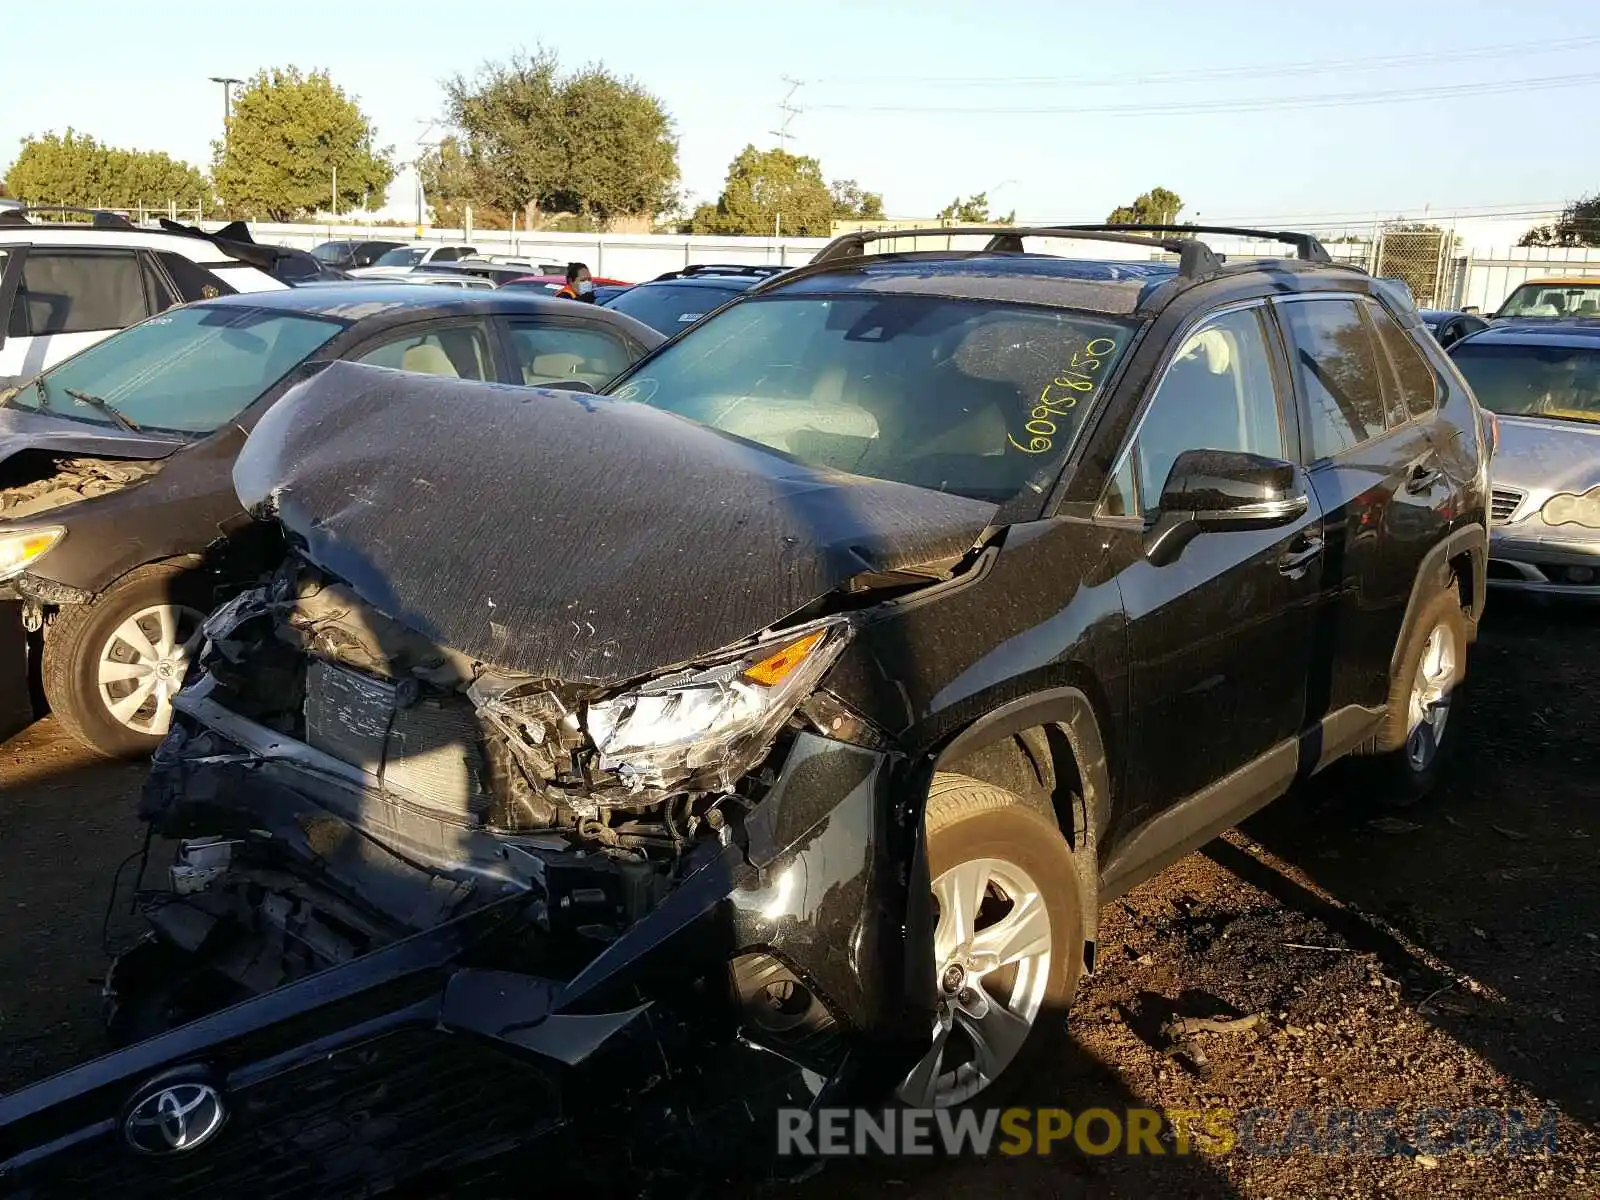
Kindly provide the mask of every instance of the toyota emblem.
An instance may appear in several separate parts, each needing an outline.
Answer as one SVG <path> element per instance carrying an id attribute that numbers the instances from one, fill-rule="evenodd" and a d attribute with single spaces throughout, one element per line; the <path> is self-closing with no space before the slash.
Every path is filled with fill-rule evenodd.
<path id="1" fill-rule="evenodd" d="M 153 1086 L 130 1106 L 123 1123 L 125 1140 L 135 1151 L 150 1155 L 167 1155 L 192 1151 L 208 1141 L 223 1127 L 227 1112 L 220 1093 L 208 1084 L 189 1081 Z"/>

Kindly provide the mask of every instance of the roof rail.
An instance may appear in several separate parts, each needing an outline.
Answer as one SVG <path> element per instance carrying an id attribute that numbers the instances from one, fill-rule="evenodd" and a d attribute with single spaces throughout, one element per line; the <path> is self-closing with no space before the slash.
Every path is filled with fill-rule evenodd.
<path id="1" fill-rule="evenodd" d="M 703 275 L 741 276 L 752 276 L 763 278 L 782 273 L 791 268 L 785 266 L 770 264 L 691 264 L 681 269 L 667 272 L 655 277 L 651 282 L 692 277 Z"/>
<path id="2" fill-rule="evenodd" d="M 31 224 L 26 218 L 33 214 L 74 214 L 90 216 L 93 220 L 80 227 L 103 229 L 136 229 L 137 227 L 122 214 L 107 210 L 63 205 L 22 205 L 5 207 L 4 214 L 8 223 Z"/>
<path id="3" fill-rule="evenodd" d="M 1068 228 L 1086 231 L 1108 231 L 1115 230 L 1151 233 L 1187 233 L 1191 235 L 1203 233 L 1277 241 L 1294 247 L 1298 258 L 1310 262 L 1331 263 L 1332 259 L 1323 245 L 1315 236 L 1302 232 L 1261 230 L 1252 228 L 1185 224 L 1099 224 L 1073 225 Z"/>
<path id="4" fill-rule="evenodd" d="M 884 240 L 933 236 L 984 236 L 990 239 L 984 249 L 991 252 L 1021 253 L 1023 237 L 1046 237 L 1099 241 L 1160 249 L 1180 255 L 1179 274 L 1186 278 L 1195 279 L 1218 273 L 1222 267 L 1221 259 L 1204 243 L 1193 237 L 1156 238 L 1092 227 L 1064 226 L 1035 226 L 1015 227 L 974 226 L 964 227 L 865 231 L 841 235 L 822 248 L 812 260 L 812 265 L 863 256 L 867 244 Z"/>

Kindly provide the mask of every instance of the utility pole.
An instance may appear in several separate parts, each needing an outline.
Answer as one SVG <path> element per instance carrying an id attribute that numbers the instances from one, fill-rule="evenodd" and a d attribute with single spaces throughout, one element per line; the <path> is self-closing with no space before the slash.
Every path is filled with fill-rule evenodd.
<path id="1" fill-rule="evenodd" d="M 804 110 L 793 102 L 793 97 L 804 81 L 786 75 L 781 78 L 789 87 L 778 107 L 781 115 L 778 128 L 769 132 L 778 138 L 780 152 L 787 154 L 790 124 Z M 779 199 L 780 208 L 775 214 L 774 239 L 781 238 L 781 198 Z"/>
<path id="2" fill-rule="evenodd" d="M 339 214 L 338 197 L 337 174 L 337 164 L 332 164 L 332 203 L 331 212 L 336 221 Z"/>
<path id="3" fill-rule="evenodd" d="M 795 94 L 804 81 L 786 75 L 781 78 L 789 87 L 778 107 L 781 115 L 779 127 L 769 132 L 778 138 L 780 150 L 787 152 L 787 144 L 789 137 L 789 128 L 794 118 L 804 110 L 792 102 Z"/>

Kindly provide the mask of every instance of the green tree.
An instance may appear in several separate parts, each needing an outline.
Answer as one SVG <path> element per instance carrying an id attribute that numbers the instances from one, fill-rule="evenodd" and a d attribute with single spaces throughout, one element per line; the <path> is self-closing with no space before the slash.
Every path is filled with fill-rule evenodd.
<path id="1" fill-rule="evenodd" d="M 759 150 L 751 143 L 731 162 L 722 194 L 716 204 L 701 204 L 691 220 L 693 233 L 735 235 L 773 235 L 823 237 L 831 234 L 835 211 L 835 195 L 824 180 L 819 162 L 814 157 L 793 155 L 781 149 Z"/>
<path id="2" fill-rule="evenodd" d="M 536 209 L 548 212 L 570 212 L 601 224 L 623 216 L 654 216 L 674 203 L 678 169 L 673 123 L 657 98 L 632 79 L 615 76 L 598 64 L 564 75 L 555 52 L 540 48 L 531 54 L 516 53 L 504 63 L 488 64 L 472 79 L 458 75 L 445 82 L 448 122 L 460 132 L 468 190 L 464 199 L 506 212 Z"/>
<path id="3" fill-rule="evenodd" d="M 1600 192 L 1570 203 L 1555 223 L 1536 227 L 1528 231 L 1517 244 L 1523 246 L 1564 247 L 1587 247 L 1600 246 Z"/>
<path id="4" fill-rule="evenodd" d="M 377 147 L 373 125 L 353 99 L 336 86 L 325 71 L 302 72 L 294 66 L 260 71 L 236 95 L 225 141 L 213 143 L 215 186 L 227 208 L 236 215 L 285 221 L 326 209 L 334 201 L 333 180 L 337 172 L 337 206 L 341 212 L 361 204 L 373 209 L 380 207 L 395 173 L 391 147 Z"/>
<path id="5" fill-rule="evenodd" d="M 854 179 L 835 181 L 831 187 L 834 204 L 833 216 L 835 220 L 881 220 L 884 216 L 883 199 L 882 194 L 864 191 Z"/>
<path id="6" fill-rule="evenodd" d="M 173 202 L 186 209 L 209 201 L 210 187 L 201 171 L 162 152 L 107 147 L 69 128 L 64 135 L 48 133 L 23 139 L 21 151 L 6 176 L 5 185 L 13 194 L 37 203 L 92 207 L 132 208 L 141 205 L 157 207 Z"/>
<path id="7" fill-rule="evenodd" d="M 1015 219 L 1015 210 L 1003 217 L 992 215 L 990 211 L 989 200 L 986 192 L 978 192 L 964 199 L 957 197 L 937 214 L 938 219 L 963 224 L 1013 224 Z"/>
<path id="8" fill-rule="evenodd" d="M 425 198 L 432 210 L 434 223 L 446 227 L 464 227 L 467 207 L 471 205 L 474 228 L 509 228 L 509 214 L 491 205 L 474 200 L 473 176 L 459 139 L 451 134 L 424 155 L 418 164 Z"/>
<path id="9" fill-rule="evenodd" d="M 1140 195 L 1129 205 L 1116 207 L 1106 219 L 1107 224 L 1174 224 L 1183 206 L 1181 199 L 1176 193 L 1162 187 L 1157 187 Z"/>

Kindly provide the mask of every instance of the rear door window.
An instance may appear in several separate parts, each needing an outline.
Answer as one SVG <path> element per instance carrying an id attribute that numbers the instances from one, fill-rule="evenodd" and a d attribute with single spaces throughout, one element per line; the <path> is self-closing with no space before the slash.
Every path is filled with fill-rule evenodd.
<path id="1" fill-rule="evenodd" d="M 512 357 L 523 383 L 536 386 L 563 381 L 582 381 L 597 389 L 627 368 L 634 358 L 619 339 L 598 329 L 514 320 L 509 327 Z"/>
<path id="2" fill-rule="evenodd" d="M 1337 456 L 1384 433 L 1388 422 L 1377 348 L 1356 300 L 1340 298 L 1285 302 L 1279 307 L 1291 340 L 1291 355 L 1305 414 L 1312 460 Z"/>
<path id="3" fill-rule="evenodd" d="M 1386 311 L 1376 304 L 1368 304 L 1367 313 L 1392 366 L 1397 387 L 1397 403 L 1391 416 L 1394 424 L 1430 413 L 1434 410 L 1438 394 L 1438 380 L 1422 352 L 1402 328 Z"/>
<path id="4" fill-rule="evenodd" d="M 35 246 L 25 261 L 18 296 L 29 336 L 123 329 L 151 315 L 140 263 L 135 251 L 48 250 Z"/>
<path id="5" fill-rule="evenodd" d="M 393 336 L 362 353 L 355 361 L 416 373 L 475 380 L 492 379 L 487 339 L 483 329 L 476 324 L 424 330 L 413 330 Z"/>
<path id="6" fill-rule="evenodd" d="M 141 253 L 140 258 L 148 304 L 152 312 L 161 312 L 179 303 L 180 299 L 173 285 L 152 257 L 146 253 Z"/>

